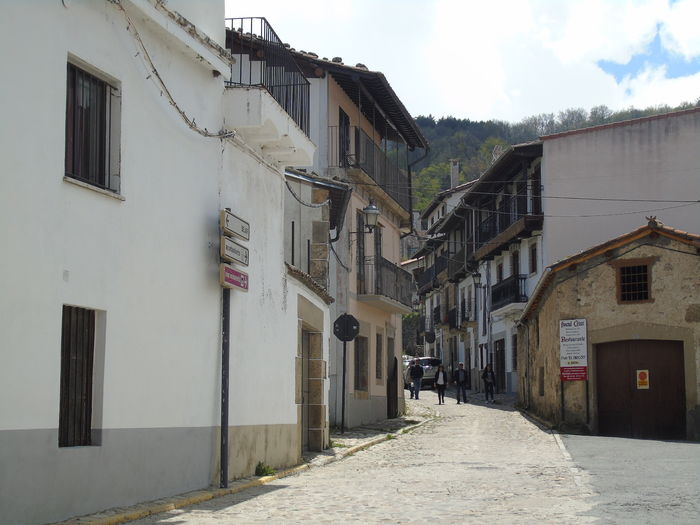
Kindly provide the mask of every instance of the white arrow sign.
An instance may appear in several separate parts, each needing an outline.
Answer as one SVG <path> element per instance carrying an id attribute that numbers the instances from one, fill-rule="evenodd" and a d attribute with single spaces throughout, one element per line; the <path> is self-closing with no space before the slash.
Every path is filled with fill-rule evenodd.
<path id="1" fill-rule="evenodd" d="M 235 235 L 245 240 L 249 240 L 250 236 L 250 224 L 227 210 L 221 210 L 220 215 L 220 226 L 225 234 Z"/>
<path id="2" fill-rule="evenodd" d="M 222 236 L 220 240 L 220 257 L 230 262 L 237 262 L 247 266 L 249 263 L 249 250 L 245 247 L 226 237 Z"/>

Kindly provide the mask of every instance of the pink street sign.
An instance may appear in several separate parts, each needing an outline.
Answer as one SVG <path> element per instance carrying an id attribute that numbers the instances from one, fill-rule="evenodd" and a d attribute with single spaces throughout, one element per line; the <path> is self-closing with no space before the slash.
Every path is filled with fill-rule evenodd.
<path id="1" fill-rule="evenodd" d="M 223 287 L 230 288 L 238 288 L 246 291 L 248 290 L 249 278 L 247 274 L 236 269 L 229 265 L 221 263 L 220 266 L 220 283 Z"/>

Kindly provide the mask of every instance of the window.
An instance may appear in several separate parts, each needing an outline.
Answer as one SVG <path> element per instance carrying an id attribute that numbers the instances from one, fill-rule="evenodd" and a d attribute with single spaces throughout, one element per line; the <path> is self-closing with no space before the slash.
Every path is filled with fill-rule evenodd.
<path id="1" fill-rule="evenodd" d="M 93 390 L 93 370 L 95 339 L 95 310 L 63 305 L 62 319 L 60 398 L 59 421 L 59 447 L 85 446 L 93 444 L 91 438 Z"/>
<path id="2" fill-rule="evenodd" d="M 383 375 L 383 338 L 382 334 L 378 333 L 376 335 L 376 357 L 375 362 L 376 374 L 376 379 L 382 379 Z"/>
<path id="3" fill-rule="evenodd" d="M 367 391 L 368 389 L 368 339 L 365 337 L 359 336 L 355 338 L 354 351 L 354 390 Z"/>
<path id="4" fill-rule="evenodd" d="M 538 271 L 537 252 L 537 244 L 533 243 L 530 247 L 530 265 L 529 269 L 530 273 L 535 273 Z"/>
<path id="5" fill-rule="evenodd" d="M 119 89 L 69 62 L 67 67 L 66 133 L 65 150 L 65 175 L 69 177 L 109 191 L 119 192 L 119 121 L 120 105 Z"/>
<path id="6" fill-rule="evenodd" d="M 519 275 L 520 273 L 520 256 L 519 251 L 514 251 L 512 254 L 512 274 L 515 275 Z"/>
<path id="7" fill-rule="evenodd" d="M 651 294 L 651 274 L 652 266 L 657 258 L 651 257 L 650 258 L 618 260 L 610 263 L 616 269 L 617 299 L 619 303 L 632 303 L 649 302 L 653 301 Z"/>
<path id="8" fill-rule="evenodd" d="M 504 264 L 500 263 L 497 265 L 496 278 L 496 282 L 498 283 L 502 281 L 503 279 L 503 265 Z"/>

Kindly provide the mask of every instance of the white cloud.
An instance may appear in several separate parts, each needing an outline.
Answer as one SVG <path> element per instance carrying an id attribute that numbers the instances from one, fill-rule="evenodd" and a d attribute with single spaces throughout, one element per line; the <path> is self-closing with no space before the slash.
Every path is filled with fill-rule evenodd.
<path id="1" fill-rule="evenodd" d="M 640 107 L 694 100 L 700 95 L 700 75 L 668 80 L 664 67 L 648 68 L 636 76 L 618 83 L 596 65 L 601 59 L 625 64 L 652 41 L 659 26 L 663 45 L 687 58 L 700 55 L 700 32 L 696 28 L 700 15 L 700 0 L 682 0 L 670 6 L 668 0 L 493 0 L 486 2 L 455 0 L 352 0 L 344 2 L 301 1 L 294 3 L 266 0 L 231 2 L 227 15 L 235 17 L 233 7 L 248 14 L 267 17 L 283 39 L 298 49 L 312 50 L 325 57 L 342 56 L 346 63 L 364 62 L 369 68 L 382 71 L 411 113 L 478 119 L 498 118 L 513 121 L 533 114 L 606 104 L 615 110 L 633 105 Z"/>
<path id="2" fill-rule="evenodd" d="M 681 0 L 671 6 L 666 17 L 663 22 L 664 24 L 661 31 L 662 41 L 665 47 L 680 54 L 687 60 L 691 59 L 700 55 L 700 31 L 698 28 L 698 21 L 700 21 L 700 3 L 696 0 Z"/>

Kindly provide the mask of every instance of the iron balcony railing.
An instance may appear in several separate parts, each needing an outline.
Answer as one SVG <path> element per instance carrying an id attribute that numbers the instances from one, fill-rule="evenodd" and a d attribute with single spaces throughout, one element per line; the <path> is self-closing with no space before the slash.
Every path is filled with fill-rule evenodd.
<path id="1" fill-rule="evenodd" d="M 412 296 L 414 289 L 412 275 L 393 263 L 382 257 L 377 258 L 372 258 L 372 262 L 366 262 L 364 269 L 363 278 L 360 284 L 359 290 L 359 294 L 381 295 L 394 300 L 408 307 L 412 307 Z"/>
<path id="2" fill-rule="evenodd" d="M 401 148 L 397 147 L 390 152 L 386 152 L 361 128 L 354 126 L 330 126 L 329 131 L 328 160 L 329 167 L 352 168 L 358 168 L 363 171 L 395 201 L 406 210 L 410 210 L 410 201 L 409 182 L 407 170 L 401 168 L 399 159 Z"/>
<path id="3" fill-rule="evenodd" d="M 526 188 L 514 195 L 505 195 L 502 203 L 491 215 L 479 223 L 477 230 L 477 237 L 476 248 L 479 248 L 504 231 L 510 226 L 528 214 L 527 207 L 527 195 Z"/>
<path id="4" fill-rule="evenodd" d="M 231 86 L 260 86 L 265 88 L 308 137 L 309 131 L 309 118 L 310 100 L 309 82 L 300 69 L 289 50 L 277 35 L 266 19 L 262 17 L 226 18 L 227 33 L 226 38 L 226 46 L 236 60 L 231 66 L 231 80 L 226 83 Z"/>
<path id="5" fill-rule="evenodd" d="M 436 277 L 438 275 L 446 269 L 447 269 L 448 257 L 444 255 L 439 255 L 436 259 L 434 264 L 435 268 L 435 273 Z"/>
<path id="6" fill-rule="evenodd" d="M 457 253 L 450 256 L 448 263 L 448 280 L 452 281 L 457 279 L 465 273 L 465 265 L 466 267 L 465 258 L 467 251 L 466 246 L 463 246 Z"/>
<path id="7" fill-rule="evenodd" d="M 432 287 L 432 285 L 435 278 L 435 266 L 430 266 L 418 275 L 417 280 L 417 284 L 419 293 L 423 293 L 429 290 L 427 289 Z"/>
<path id="8" fill-rule="evenodd" d="M 492 310 L 500 308 L 508 304 L 515 303 L 526 303 L 528 299 L 526 292 L 526 275 L 513 275 L 494 285 L 491 289 L 491 298 Z"/>

